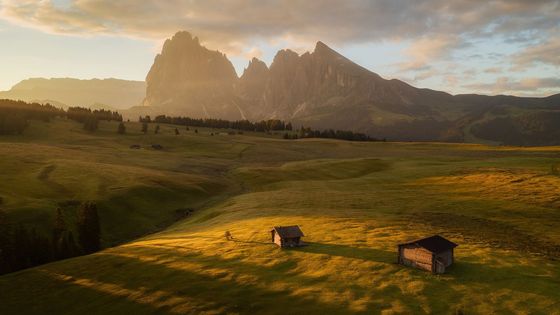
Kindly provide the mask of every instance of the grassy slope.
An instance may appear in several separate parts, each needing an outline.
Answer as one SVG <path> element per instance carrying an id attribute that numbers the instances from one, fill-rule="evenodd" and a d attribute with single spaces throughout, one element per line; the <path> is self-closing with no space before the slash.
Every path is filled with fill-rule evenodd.
<path id="1" fill-rule="evenodd" d="M 355 143 L 321 140 L 287 141 L 249 136 L 170 135 L 156 136 L 169 151 L 127 151 L 128 144 L 154 142 L 141 135 L 117 136 L 111 133 L 117 126 L 106 126 L 106 131 L 92 137 L 77 131 L 66 133 L 63 121 L 1 148 L 3 155 L 13 156 L 12 163 L 41 161 L 16 188 L 37 180 L 37 174 L 60 159 L 83 170 L 79 163 L 92 163 L 93 170 L 118 170 L 118 176 L 95 171 L 96 179 L 80 181 L 93 190 L 70 184 L 74 178 L 58 175 L 59 166 L 49 173 L 49 180 L 70 187 L 73 194 L 94 199 L 105 196 L 95 189 L 103 181 L 110 187 L 129 187 L 116 194 L 122 205 L 107 197 L 103 217 L 120 210 L 118 224 L 134 234 L 138 221 L 168 220 L 153 207 L 164 190 L 169 209 L 198 203 L 200 208 L 193 216 L 161 232 L 92 255 L 71 259 L 0 277 L 0 313 L 180 313 L 424 313 L 450 313 L 462 308 L 467 313 L 527 313 L 560 314 L 560 267 L 557 249 L 560 244 L 558 201 L 554 198 L 560 193 L 560 178 L 546 174 L 551 164 L 557 162 L 560 148 L 495 148 L 476 145 L 381 143 Z M 396 243 L 439 232 L 460 244 L 456 252 L 457 263 L 447 275 L 437 276 L 395 265 Z M 280 250 L 268 242 L 271 225 L 300 224 L 310 246 L 292 250 Z M 59 198 L 48 194 L 46 183 L 37 183 L 17 194 L 28 199 L 11 198 L 3 185 L 0 191 L 13 211 Z M 55 140 L 46 131 L 57 127 L 63 136 Z M 115 233 L 112 222 L 105 222 L 105 233 Z M 230 231 L 236 240 L 226 242 L 223 232 Z M 18 154 L 18 150 L 36 149 L 34 155 Z M 154 193 L 136 193 L 137 186 L 144 188 Z M 184 191 L 197 191 L 182 197 Z"/>

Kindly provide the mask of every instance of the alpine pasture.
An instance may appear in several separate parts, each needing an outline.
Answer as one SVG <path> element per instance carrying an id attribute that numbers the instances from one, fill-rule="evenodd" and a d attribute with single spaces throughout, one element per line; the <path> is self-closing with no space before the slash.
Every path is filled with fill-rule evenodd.
<path id="1" fill-rule="evenodd" d="M 550 170 L 559 162 L 560 147 L 504 147 L 469 144 L 357 142 L 311 139 L 283 140 L 281 135 L 254 133 L 223 135 L 217 130 L 177 127 L 181 134 L 175 135 L 175 126 L 162 124 L 159 134 L 154 134 L 154 123 L 144 135 L 138 122 L 126 122 L 126 135 L 117 134 L 117 122 L 102 122 L 97 133 L 83 132 L 81 124 L 59 118 L 47 123 L 33 121 L 23 136 L 0 136 L 1 206 L 11 219 L 48 233 L 56 208 L 60 206 L 71 219 L 76 202 L 97 201 L 101 221 L 103 250 L 94 254 L 55 262 L 0 277 L 0 314 L 148 314 L 159 313 L 182 314 L 344 314 L 351 313 L 384 314 L 494 314 L 560 314 L 560 200 L 560 177 Z M 460 245 L 455 250 L 455 263 L 443 276 L 397 265 L 397 244 L 438 233 Z M 271 243 L 270 228 L 281 225 L 300 225 L 307 246 L 283 250 Z M 194 209 L 191 215 L 179 218 L 182 209 Z M 164 150 L 152 150 L 151 144 L 160 144 Z M 130 149 L 133 144 L 141 145 L 141 149 Z M 229 230 L 232 240 L 223 236 Z"/>

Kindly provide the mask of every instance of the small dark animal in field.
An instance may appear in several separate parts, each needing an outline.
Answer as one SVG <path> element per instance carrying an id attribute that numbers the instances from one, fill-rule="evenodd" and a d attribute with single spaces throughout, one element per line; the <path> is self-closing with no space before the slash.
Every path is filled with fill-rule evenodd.
<path id="1" fill-rule="evenodd" d="M 163 150 L 163 146 L 159 144 L 152 144 L 151 147 L 155 150 Z"/>
<path id="2" fill-rule="evenodd" d="M 137 144 L 132 144 L 134 145 L 130 145 L 130 149 L 140 149 L 141 147 L 141 146 Z"/>

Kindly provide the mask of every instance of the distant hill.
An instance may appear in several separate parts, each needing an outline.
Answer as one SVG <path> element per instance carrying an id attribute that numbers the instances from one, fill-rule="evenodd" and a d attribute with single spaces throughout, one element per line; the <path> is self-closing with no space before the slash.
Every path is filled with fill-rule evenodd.
<path id="1" fill-rule="evenodd" d="M 71 106 L 81 106 L 88 107 L 93 106 L 106 108 L 123 109 L 141 104 L 145 94 L 146 86 L 145 82 L 114 79 L 100 79 L 82 80 L 70 78 L 53 78 L 49 79 L 41 78 L 31 78 L 20 82 L 12 87 L 9 91 L 0 92 L 0 98 L 15 99 L 27 101 L 49 102 Z"/>
<path id="2" fill-rule="evenodd" d="M 224 54 L 204 48 L 197 38 L 183 31 L 166 41 L 161 53 L 157 57 L 147 77 L 147 94 L 142 107 L 134 108 L 126 114 L 132 117 L 138 112 L 231 119 L 280 119 L 315 128 L 328 128 L 354 130 L 393 140 L 480 142 L 526 145 L 560 144 L 560 95 L 543 98 L 529 98 L 509 96 L 455 95 L 428 89 L 419 89 L 397 79 L 388 80 L 358 65 L 335 51 L 322 42 L 317 43 L 314 51 L 300 55 L 288 49 L 279 51 L 270 66 L 255 58 L 251 60 L 241 77 L 237 77 L 230 62 Z"/>

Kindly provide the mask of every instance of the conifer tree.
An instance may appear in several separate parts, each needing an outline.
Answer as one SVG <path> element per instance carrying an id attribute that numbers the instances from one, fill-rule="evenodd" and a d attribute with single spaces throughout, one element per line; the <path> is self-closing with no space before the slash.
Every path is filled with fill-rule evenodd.
<path id="1" fill-rule="evenodd" d="M 32 228 L 30 233 L 29 240 L 30 240 L 29 247 L 29 255 L 30 266 L 35 266 L 46 263 L 52 260 L 51 244 L 50 244 L 48 239 L 43 237 L 37 233 L 36 228 Z"/>
<path id="2" fill-rule="evenodd" d="M 100 249 L 100 226 L 98 214 L 96 205 L 93 203 L 84 203 L 80 209 L 78 216 L 78 239 L 83 252 L 87 254 L 95 252 Z"/>
<path id="3" fill-rule="evenodd" d="M 63 250 L 61 246 L 62 239 L 66 230 L 66 225 L 61 209 L 57 207 L 54 223 L 52 236 L 53 252 L 55 259 L 61 259 Z"/>
<path id="4" fill-rule="evenodd" d="M 143 122 L 142 125 L 141 133 L 142 131 L 145 135 L 148 131 L 148 124 L 147 122 Z"/>
<path id="5" fill-rule="evenodd" d="M 14 259 L 14 263 L 13 270 L 19 270 L 27 268 L 31 266 L 30 260 L 30 256 L 31 243 L 29 234 L 27 230 L 20 224 L 14 231 L 14 253 L 13 251 Z"/>
<path id="6" fill-rule="evenodd" d="M 13 259 L 13 251 L 12 234 L 11 227 L 8 220 L 6 213 L 0 208 L 0 274 L 8 273 L 12 271 Z"/>
<path id="7" fill-rule="evenodd" d="M 98 119 L 93 115 L 89 115 L 86 119 L 85 117 L 84 126 L 84 130 L 91 132 L 93 132 L 97 130 L 98 128 Z"/>
<path id="8" fill-rule="evenodd" d="M 159 133 L 160 127 L 159 125 L 156 125 L 155 132 L 153 133 L 158 134 Z"/>
<path id="9" fill-rule="evenodd" d="M 126 128 L 123 122 L 120 122 L 118 126 L 118 134 L 125 134 L 126 132 Z"/>
<path id="10" fill-rule="evenodd" d="M 176 127 L 175 130 L 175 135 L 179 135 L 179 131 Z"/>

